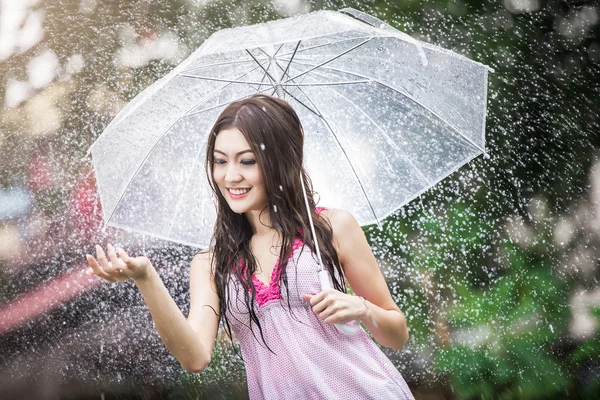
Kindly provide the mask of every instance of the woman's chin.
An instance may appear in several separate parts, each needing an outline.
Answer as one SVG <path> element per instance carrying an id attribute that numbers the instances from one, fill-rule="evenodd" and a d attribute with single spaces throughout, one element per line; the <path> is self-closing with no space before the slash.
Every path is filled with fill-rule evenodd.
<path id="1" fill-rule="evenodd" d="M 248 211 L 246 207 L 239 204 L 232 204 L 230 203 L 229 205 L 231 210 L 235 213 L 240 214 L 242 214 Z"/>

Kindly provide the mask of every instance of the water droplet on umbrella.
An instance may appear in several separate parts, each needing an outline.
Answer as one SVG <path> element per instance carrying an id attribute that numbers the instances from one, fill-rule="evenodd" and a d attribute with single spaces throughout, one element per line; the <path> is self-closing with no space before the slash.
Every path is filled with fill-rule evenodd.
<path id="1" fill-rule="evenodd" d="M 265 151 L 263 150 L 265 150 L 265 146 L 264 143 L 262 143 L 260 144 L 261 150 Z"/>
<path id="2" fill-rule="evenodd" d="M 283 191 L 283 187 L 280 185 L 279 187 L 280 191 Z"/>

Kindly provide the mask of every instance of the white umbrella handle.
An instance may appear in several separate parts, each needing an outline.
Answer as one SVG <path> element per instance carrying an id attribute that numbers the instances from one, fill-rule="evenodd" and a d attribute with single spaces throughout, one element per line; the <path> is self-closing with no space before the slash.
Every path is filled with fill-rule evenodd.
<path id="1" fill-rule="evenodd" d="M 320 269 L 318 273 L 321 286 L 321 291 L 331 287 L 329 280 L 330 276 L 329 272 L 324 268 L 316 234 L 315 231 L 309 204 L 304 184 L 303 178 L 301 173 L 300 177 L 302 189 L 310 225 L 312 237 L 314 241 Z M 342 333 L 346 335 L 354 335 L 358 331 L 359 323 L 357 322 L 351 325 L 350 324 L 334 323 L 335 327 Z"/>

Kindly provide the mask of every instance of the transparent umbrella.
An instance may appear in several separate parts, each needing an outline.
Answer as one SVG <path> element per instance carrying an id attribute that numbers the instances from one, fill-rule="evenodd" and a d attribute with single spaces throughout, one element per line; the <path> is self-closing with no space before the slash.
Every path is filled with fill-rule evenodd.
<path id="1" fill-rule="evenodd" d="M 216 215 L 214 201 L 204 170 L 203 161 L 209 132 L 218 115 L 229 103 L 262 91 L 286 99 L 298 113 L 305 132 L 305 164 L 320 198 L 320 205 L 349 210 L 362 225 L 377 222 L 439 181 L 484 150 L 487 81 L 488 67 L 446 50 L 420 42 L 373 17 L 353 9 L 344 9 L 339 12 L 322 11 L 251 26 L 223 30 L 214 34 L 197 50 L 170 73 L 142 92 L 121 111 L 90 149 L 93 158 L 98 188 L 106 224 L 193 246 L 208 247 Z M 322 289 L 331 287 L 329 273 L 322 267 L 319 276 Z M 342 333 L 356 333 L 358 324 L 335 324 Z M 319 246 L 316 242 L 316 251 L 321 266 Z M 315 228 L 309 220 L 313 237 Z"/>
<path id="2" fill-rule="evenodd" d="M 227 29 L 215 33 L 198 49 L 167 75 L 143 91 L 122 110 L 90 148 L 105 224 L 192 246 L 205 247 L 209 245 L 216 214 L 203 163 L 208 134 L 219 113 L 231 102 L 258 92 L 273 94 L 286 99 L 299 114 L 305 133 L 305 164 L 323 206 L 349 210 L 361 224 L 376 223 L 484 151 L 487 79 L 488 67 L 447 50 L 420 42 L 373 17 L 352 9 L 344 9 L 339 12 L 321 11 L 251 26 Z"/>

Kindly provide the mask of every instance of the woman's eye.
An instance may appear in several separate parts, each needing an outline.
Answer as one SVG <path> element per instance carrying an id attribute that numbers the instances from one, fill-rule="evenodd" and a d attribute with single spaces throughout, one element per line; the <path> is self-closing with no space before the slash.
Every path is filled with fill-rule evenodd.
<path id="1" fill-rule="evenodd" d="M 256 164 L 256 160 L 244 160 L 240 162 L 242 163 L 240 164 L 247 165 L 251 165 Z"/>
<path id="2" fill-rule="evenodd" d="M 225 160 L 219 159 L 214 159 L 214 163 L 217 164 L 225 164 L 226 162 Z"/>

